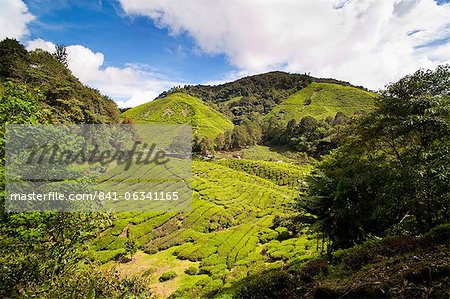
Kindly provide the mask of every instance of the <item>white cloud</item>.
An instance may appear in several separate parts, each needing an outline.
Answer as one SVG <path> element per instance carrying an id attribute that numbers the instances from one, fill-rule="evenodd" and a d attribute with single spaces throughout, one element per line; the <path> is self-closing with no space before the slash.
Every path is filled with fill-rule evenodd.
<path id="1" fill-rule="evenodd" d="M 208 80 L 201 83 L 199 84 L 206 85 L 218 85 L 223 84 L 229 82 L 235 81 L 244 77 L 253 75 L 257 74 L 254 72 L 250 72 L 243 70 L 239 70 L 241 71 L 232 71 L 228 73 L 224 74 L 226 75 L 221 78 L 216 80 Z"/>
<path id="2" fill-rule="evenodd" d="M 161 78 L 160 74 L 152 72 L 140 65 L 129 64 L 123 67 L 103 67 L 104 61 L 104 55 L 100 52 L 95 52 L 81 45 L 67 46 L 68 60 L 68 64 L 73 74 L 79 78 L 83 83 L 96 88 L 116 100 L 120 107 L 126 107 L 135 106 L 152 100 L 161 92 L 181 83 L 167 80 Z"/>
<path id="3" fill-rule="evenodd" d="M 160 74 L 149 71 L 146 66 L 130 64 L 123 67 L 104 67 L 104 57 L 103 53 L 94 51 L 81 45 L 68 45 L 67 52 L 68 67 L 77 78 L 86 85 L 99 89 L 103 93 L 113 98 L 120 107 L 132 107 L 152 100 L 162 92 L 174 86 L 183 84 L 179 82 L 174 82 L 161 78 Z M 53 52 L 56 46 L 51 42 L 40 39 L 36 39 L 28 42 L 27 49 L 32 50 L 39 48 L 49 52 Z"/>
<path id="4" fill-rule="evenodd" d="M 55 44 L 51 42 L 43 40 L 44 39 L 39 38 L 37 39 L 28 41 L 27 44 L 27 50 L 30 50 L 41 49 L 48 52 L 53 53 L 55 52 Z"/>
<path id="5" fill-rule="evenodd" d="M 260 1 L 256 0 L 240 1 L 219 0 L 215 1 L 204 0 L 179 1 L 175 0 L 120 0 L 122 7 L 127 14 L 149 16 L 158 26 L 168 28 L 172 34 L 186 33 L 194 39 L 201 50 L 207 53 L 225 53 L 231 63 L 243 71 L 251 73 L 279 69 L 295 72 L 311 72 L 312 75 L 338 78 L 375 89 L 381 88 L 386 84 L 421 67 L 431 68 L 440 63 L 450 63 L 450 53 L 447 42 L 439 47 L 418 47 L 438 39 L 444 39 L 450 37 L 450 4 L 438 6 L 434 0 L 340 0 L 336 1 L 320 0 L 274 0 Z"/>
<path id="6" fill-rule="evenodd" d="M 33 15 L 28 12 L 28 8 L 22 1 L 18 0 L 0 0 L 0 40 L 3 40 L 5 38 L 12 38 L 19 39 L 29 34 L 27 24 L 35 19 Z"/>

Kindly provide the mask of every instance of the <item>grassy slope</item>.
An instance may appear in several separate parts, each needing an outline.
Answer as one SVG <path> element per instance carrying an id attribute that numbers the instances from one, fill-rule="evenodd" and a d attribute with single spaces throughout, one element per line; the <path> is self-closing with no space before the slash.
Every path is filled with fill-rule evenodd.
<path id="1" fill-rule="evenodd" d="M 256 145 L 242 150 L 242 159 L 254 160 L 275 161 L 293 162 L 299 160 L 295 158 L 301 158 L 294 156 L 298 153 L 289 152 L 281 153 L 279 149 L 273 150 L 269 147 L 261 145 Z"/>
<path id="2" fill-rule="evenodd" d="M 292 119 L 296 119 L 297 122 L 306 116 L 312 116 L 319 119 L 324 119 L 328 116 L 334 117 L 337 112 L 342 112 L 348 115 L 361 111 L 366 111 L 373 107 L 375 94 L 352 87 L 326 83 L 312 83 L 305 88 L 291 96 L 275 107 L 265 118 L 277 117 L 282 122 L 287 122 Z M 312 101 L 307 106 L 307 100 Z"/>
<path id="3" fill-rule="evenodd" d="M 161 297 L 168 296 L 163 284 L 170 290 L 181 289 L 177 294 L 181 297 L 188 297 L 226 286 L 250 274 L 255 274 L 266 269 L 277 268 L 294 259 L 310 257 L 315 254 L 315 241 L 308 239 L 307 235 L 285 240 L 280 238 L 286 229 L 282 227 L 272 228 L 274 216 L 289 215 L 293 212 L 290 205 L 298 196 L 299 192 L 295 186 L 284 185 L 282 176 L 284 170 L 287 176 L 302 178 L 309 168 L 292 167 L 286 163 L 277 163 L 277 172 L 272 176 L 266 170 L 269 162 L 261 162 L 261 167 L 253 169 L 237 167 L 231 168 L 220 164 L 225 162 L 209 162 L 193 161 L 193 211 L 179 214 L 173 213 L 119 213 L 111 228 L 104 233 L 92 246 L 95 255 L 105 263 L 124 251 L 124 230 L 128 229 L 145 251 L 136 257 L 143 262 L 149 260 L 153 261 L 147 265 L 155 270 L 150 276 L 154 292 Z M 169 269 L 164 261 L 164 257 L 174 255 L 178 257 L 172 262 L 179 277 L 172 281 L 162 283 L 156 282 L 159 275 Z M 146 270 L 142 267 L 137 268 L 134 262 L 119 265 L 125 272 L 139 275 Z M 182 271 L 193 262 L 200 267 L 201 277 L 190 277 Z M 252 165 L 258 165 L 258 161 L 251 161 Z"/>
<path id="4" fill-rule="evenodd" d="M 233 97 L 225 101 L 219 103 L 222 104 L 230 104 L 234 102 L 238 101 L 243 97 L 241 96 L 237 96 Z"/>
<path id="5" fill-rule="evenodd" d="M 122 117 L 127 117 L 131 118 L 137 123 L 155 123 L 159 122 L 166 123 L 187 123 L 192 125 L 193 133 L 203 137 L 207 137 L 213 140 L 218 134 L 233 128 L 232 122 L 223 115 L 204 104 L 200 99 L 181 93 L 175 93 L 163 98 L 160 98 L 128 110 L 122 114 Z"/>

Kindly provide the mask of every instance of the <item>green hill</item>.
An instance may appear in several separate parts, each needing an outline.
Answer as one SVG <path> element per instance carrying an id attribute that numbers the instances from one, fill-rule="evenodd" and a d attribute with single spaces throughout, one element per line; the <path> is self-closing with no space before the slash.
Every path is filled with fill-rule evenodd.
<path id="1" fill-rule="evenodd" d="M 148 123 L 186 123 L 192 125 L 194 135 L 203 137 L 207 137 L 212 141 L 220 133 L 222 133 L 233 128 L 232 122 L 219 112 L 204 104 L 200 99 L 181 93 L 174 93 L 162 98 L 160 98 L 125 111 L 121 117 L 129 117 L 139 124 Z"/>
<path id="2" fill-rule="evenodd" d="M 348 116 L 358 112 L 370 110 L 374 105 L 374 101 L 376 94 L 371 92 L 365 91 L 358 88 L 329 83 L 319 83 L 313 82 L 303 89 L 291 96 L 275 107 L 264 117 L 267 120 L 275 116 L 279 122 L 286 123 L 292 119 L 299 121 L 306 116 L 312 116 L 318 119 L 324 119 L 329 116 L 334 117 L 337 112 L 342 112 Z"/>
<path id="3" fill-rule="evenodd" d="M 329 83 L 338 84 L 344 86 L 351 86 L 351 83 L 329 78 L 318 78 L 305 74 L 288 73 L 279 71 L 270 72 L 244 77 L 234 81 L 212 86 L 206 85 L 188 85 L 181 88 L 174 88 L 161 94 L 160 98 L 168 94 L 178 92 L 182 92 L 198 98 L 206 102 L 216 104 L 221 112 L 232 118 L 234 123 L 239 123 L 243 117 L 250 117 L 254 120 L 254 113 L 263 116 L 270 112 L 275 106 L 313 82 L 320 83 Z M 357 88 L 365 89 L 362 86 Z"/>

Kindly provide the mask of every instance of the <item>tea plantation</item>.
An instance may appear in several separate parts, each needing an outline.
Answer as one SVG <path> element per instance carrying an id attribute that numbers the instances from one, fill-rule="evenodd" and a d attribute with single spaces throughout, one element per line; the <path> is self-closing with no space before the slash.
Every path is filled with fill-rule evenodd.
<path id="1" fill-rule="evenodd" d="M 314 82 L 291 96 L 275 107 L 270 113 L 265 116 L 266 121 L 274 116 L 279 121 L 286 124 L 289 120 L 294 119 L 298 122 L 305 116 L 311 116 L 317 119 L 324 119 L 329 116 L 334 117 L 337 112 L 342 112 L 347 115 L 351 115 L 358 112 L 366 112 L 373 108 L 376 94 L 353 87 L 329 83 L 316 83 Z"/>
<path id="2" fill-rule="evenodd" d="M 193 161 L 193 188 L 192 211 L 183 213 L 129 212 L 118 213 L 110 228 L 103 233 L 92 245 L 90 254 L 104 263 L 106 267 L 115 264 L 114 260 L 126 254 L 125 245 L 127 234 L 133 236 L 142 252 L 135 258 L 139 261 L 153 258 L 147 269 L 154 269 L 154 273 L 147 274 L 155 281 L 153 286 L 157 296 L 167 296 L 166 292 L 158 294 L 159 284 L 168 284 L 172 286 L 160 289 L 177 291 L 172 296 L 188 297 L 200 295 L 231 284 L 244 277 L 267 269 L 278 268 L 293 260 L 307 258 L 315 255 L 315 238 L 303 232 L 296 236 L 288 234 L 287 229 L 274 223 L 275 218 L 291 215 L 293 211 L 291 204 L 301 191 L 299 187 L 303 178 L 311 171 L 311 166 L 302 166 L 286 163 L 251 160 L 238 160 L 226 159 L 214 161 Z M 157 277 L 166 266 L 166 260 L 174 258 L 180 266 L 176 279 L 163 282 L 157 281 Z M 131 262 L 120 264 L 120 268 L 127 273 L 141 275 L 146 270 L 141 267 L 134 271 L 136 260 Z M 198 271 L 195 275 L 184 273 L 192 265 L 198 265 Z M 300 183 L 292 185 L 291 181 Z"/>
<path id="3" fill-rule="evenodd" d="M 130 118 L 138 124 L 155 123 L 191 124 L 193 129 L 193 134 L 202 137 L 207 137 L 213 140 L 217 135 L 233 128 L 233 124 L 229 119 L 219 112 L 208 106 L 199 99 L 182 93 L 174 93 L 162 98 L 160 98 L 125 111 L 121 116 Z"/>

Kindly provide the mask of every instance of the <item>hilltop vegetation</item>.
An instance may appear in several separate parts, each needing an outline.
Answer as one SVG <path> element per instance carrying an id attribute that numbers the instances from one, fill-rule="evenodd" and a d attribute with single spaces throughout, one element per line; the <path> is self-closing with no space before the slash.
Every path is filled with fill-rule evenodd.
<path id="1" fill-rule="evenodd" d="M 25 85 L 28 90 L 35 93 L 39 102 L 43 109 L 49 111 L 49 122 L 56 123 L 114 123 L 118 122 L 119 111 L 115 102 L 107 97 L 100 94 L 97 90 L 84 86 L 70 71 L 65 64 L 63 57 L 58 58 L 54 55 L 39 49 L 32 51 L 28 51 L 20 43 L 15 40 L 7 38 L 0 42 L 0 84 L 4 86 L 6 82 L 10 81 L 17 85 Z M 0 87 L 0 95 L 3 91 L 4 87 Z"/>
<path id="2" fill-rule="evenodd" d="M 317 83 L 313 82 L 301 90 L 274 107 L 271 112 L 264 116 L 262 129 L 266 143 L 274 145 L 285 145 L 293 150 L 303 152 L 315 158 L 319 158 L 338 146 L 340 130 L 357 114 L 364 114 L 369 112 L 374 108 L 376 95 L 377 94 L 352 87 L 328 83 Z"/>
<path id="3" fill-rule="evenodd" d="M 201 138 L 207 138 L 214 141 L 217 135 L 233 128 L 231 121 L 219 112 L 206 105 L 199 99 L 182 93 L 174 93 L 162 98 L 160 98 L 125 111 L 121 116 L 130 118 L 136 123 L 161 123 L 192 124 L 193 134 Z"/>
<path id="4" fill-rule="evenodd" d="M 273 145 L 287 145 L 296 151 L 305 146 L 309 150 L 302 150 L 316 157 L 327 152 L 336 145 L 327 145 L 335 132 L 329 128 L 323 128 L 316 139 L 306 141 L 306 145 L 298 146 L 298 141 L 293 141 L 288 130 L 292 131 L 292 125 L 287 127 L 290 121 L 299 122 L 306 116 L 330 123 L 336 118 L 350 118 L 355 113 L 367 112 L 374 104 L 374 93 L 352 86 L 348 83 L 332 79 L 319 79 L 307 75 L 291 74 L 280 72 L 272 72 L 264 74 L 246 77 L 236 81 L 216 86 L 208 86 L 198 85 L 172 89 L 161 94 L 156 100 L 125 111 L 122 116 L 139 123 L 164 121 L 170 123 L 193 123 L 196 137 L 193 150 L 204 155 L 210 155 L 217 151 L 223 150 L 227 151 L 240 149 L 262 143 L 269 143 Z M 225 120 L 233 122 L 234 127 L 226 124 Z M 206 115 L 210 120 L 204 119 Z"/>
<path id="5" fill-rule="evenodd" d="M 164 97 L 168 94 L 175 92 L 183 92 L 199 98 L 207 102 L 212 103 L 217 105 L 218 109 L 231 118 L 236 125 L 241 122 L 243 116 L 247 116 L 254 114 L 264 115 L 270 112 L 274 106 L 280 103 L 285 99 L 314 82 L 325 83 L 332 83 L 350 87 L 350 83 L 332 79 L 317 78 L 304 74 L 292 74 L 284 72 L 276 71 L 267 73 L 245 77 L 232 82 L 214 86 L 198 85 L 189 85 L 182 88 L 175 88 L 161 94 L 160 97 Z"/>

